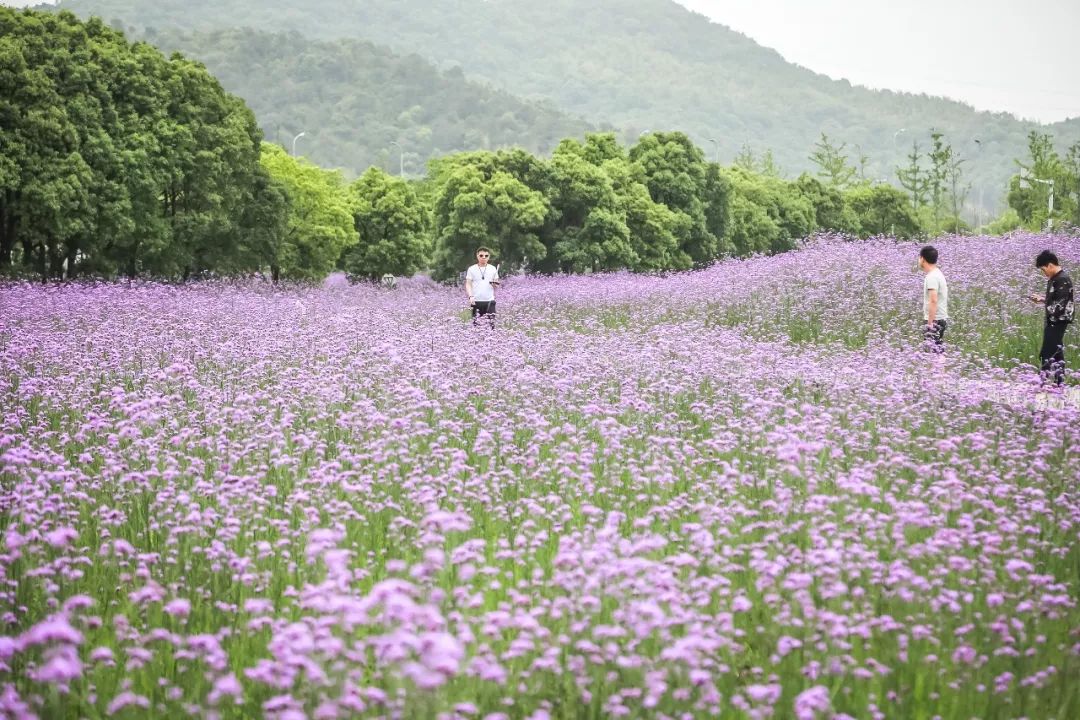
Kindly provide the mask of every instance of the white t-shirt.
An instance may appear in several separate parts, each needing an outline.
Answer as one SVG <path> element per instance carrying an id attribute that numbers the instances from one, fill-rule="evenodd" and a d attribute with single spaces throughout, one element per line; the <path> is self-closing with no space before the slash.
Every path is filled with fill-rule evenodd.
<path id="1" fill-rule="evenodd" d="M 478 264 L 474 264 L 468 270 L 465 278 L 471 282 L 472 294 L 475 301 L 480 302 L 487 302 L 495 299 L 494 293 L 494 289 L 491 283 L 499 280 L 497 268 L 489 264 L 481 268 Z"/>
<path id="2" fill-rule="evenodd" d="M 938 300 L 935 320 L 948 320 L 948 286 L 945 278 L 940 269 L 935 268 L 924 276 L 924 320 L 929 320 L 929 294 L 930 290 L 936 290 Z"/>

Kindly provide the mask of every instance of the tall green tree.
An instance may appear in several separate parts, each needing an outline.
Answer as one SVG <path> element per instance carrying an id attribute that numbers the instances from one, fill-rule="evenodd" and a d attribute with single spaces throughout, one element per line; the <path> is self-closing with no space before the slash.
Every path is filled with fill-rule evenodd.
<path id="1" fill-rule="evenodd" d="M 927 187 L 929 196 L 932 219 L 932 232 L 936 233 L 942 230 L 942 218 L 945 211 L 950 183 L 950 168 L 955 161 L 953 148 L 944 138 L 944 134 L 938 130 L 931 133 L 931 149 L 929 154 L 930 164 Z"/>
<path id="2" fill-rule="evenodd" d="M 858 221 L 860 236 L 865 237 L 880 235 L 888 235 L 898 237 L 912 237 L 921 231 L 919 220 L 911 208 L 906 194 L 901 190 L 885 183 L 851 189 L 846 195 L 845 199 Z"/>
<path id="3" fill-rule="evenodd" d="M 1080 142 L 1076 143 L 1069 149 L 1065 158 L 1060 157 L 1050 134 L 1033 131 L 1029 134 L 1028 157 L 1024 162 L 1016 161 L 1022 172 L 1011 178 L 1007 199 L 1010 207 L 1016 210 L 1022 222 L 1029 228 L 1042 228 L 1049 218 L 1055 222 L 1070 221 L 1080 217 L 1079 199 L 1072 189 L 1080 185 L 1080 179 L 1077 174 L 1080 164 Z M 1053 181 L 1054 195 L 1054 214 L 1049 214 L 1049 181 Z"/>
<path id="4" fill-rule="evenodd" d="M 685 234 L 680 239 L 680 250 L 695 263 L 708 263 L 718 256 L 720 249 L 719 239 L 708 229 L 704 197 L 707 179 L 707 165 L 703 152 L 682 132 L 658 132 L 645 135 L 630 151 L 630 160 L 640 168 L 644 175 L 646 185 L 654 201 L 665 205 L 673 212 L 684 215 L 687 221 L 679 224 Z"/>
<path id="5" fill-rule="evenodd" d="M 859 233 L 859 222 L 846 201 L 843 193 L 834 188 L 825 186 L 821 181 L 804 172 L 794 183 L 795 189 L 810 202 L 814 209 L 815 229 L 854 234 Z"/>
<path id="6" fill-rule="evenodd" d="M 846 143 L 841 143 L 838 147 L 831 142 L 823 131 L 819 140 L 815 143 L 814 148 L 809 157 L 810 161 L 818 168 L 817 175 L 828 187 L 843 191 L 852 186 L 856 178 L 857 171 L 855 167 L 851 166 L 845 151 Z"/>
<path id="7" fill-rule="evenodd" d="M 167 59 L 149 45 L 128 42 L 122 34 L 94 18 L 84 23 L 68 12 L 53 14 L 0 8 L 0 169 L 0 270 L 17 260 L 46 278 L 71 277 L 83 271 L 100 274 L 143 273 L 176 277 L 237 264 L 238 219 L 250 195 L 258 168 L 260 135 L 252 115 L 240 100 L 227 94 L 202 66 L 177 55 Z"/>
<path id="8" fill-rule="evenodd" d="M 548 170 L 545 164 L 524 151 L 510 151 L 466 153 L 432 162 L 438 190 L 434 207 L 435 251 L 433 262 L 433 277 L 442 280 L 454 278 L 473 262 L 476 248 L 481 245 L 491 247 L 498 261 L 515 269 L 527 264 L 530 268 L 551 269 L 557 260 L 543 231 L 550 212 Z"/>
<path id="9" fill-rule="evenodd" d="M 930 180 L 928 172 L 922 166 L 922 160 L 923 156 L 920 152 L 918 141 L 913 141 L 911 154 L 907 155 L 908 163 L 905 167 L 897 167 L 896 174 L 901 186 L 910 194 L 912 210 L 917 214 L 926 204 Z"/>
<path id="10" fill-rule="evenodd" d="M 349 186 L 349 199 L 358 242 L 342 255 L 342 266 L 351 276 L 375 279 L 387 273 L 407 277 L 426 267 L 430 259 L 430 245 L 427 233 L 427 216 L 426 209 L 408 183 L 400 178 L 395 178 L 378 168 L 371 168 Z"/>
<path id="11" fill-rule="evenodd" d="M 301 280 L 321 279 L 331 272 L 343 251 L 356 244 L 358 240 L 344 179 L 339 172 L 323 169 L 304 159 L 290 156 L 279 145 L 265 144 L 262 153 L 262 163 L 272 179 L 284 189 L 287 200 L 287 224 L 279 243 L 265 247 L 265 258 L 275 282 L 282 278 Z"/>
<path id="12" fill-rule="evenodd" d="M 614 186 L 603 165 L 590 162 L 586 156 L 602 159 L 606 153 L 588 153 L 586 148 L 576 141 L 564 141 L 554 153 L 550 164 L 552 181 L 553 235 L 555 252 L 562 270 L 574 272 L 605 270 L 633 267 L 639 262 L 630 240 L 630 231 L 627 226 L 625 210 L 620 206 Z"/>

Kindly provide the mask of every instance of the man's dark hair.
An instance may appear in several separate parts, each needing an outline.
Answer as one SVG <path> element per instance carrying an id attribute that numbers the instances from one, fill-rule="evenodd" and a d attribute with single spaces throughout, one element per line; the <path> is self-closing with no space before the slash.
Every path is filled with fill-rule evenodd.
<path id="1" fill-rule="evenodd" d="M 920 257 L 928 263 L 932 265 L 936 265 L 938 260 L 939 255 L 938 250 L 934 247 L 929 245 L 923 247 L 920 251 Z"/>
<path id="2" fill-rule="evenodd" d="M 475 253 L 476 254 L 480 254 L 478 253 L 484 252 L 488 253 L 490 255 L 492 254 L 491 250 L 487 247 L 486 246 L 482 246 L 478 248 L 477 249 Z"/>
<path id="3" fill-rule="evenodd" d="M 1040 269 L 1049 265 L 1054 265 L 1056 266 L 1060 264 L 1057 255 L 1053 252 L 1049 250 L 1044 250 L 1039 253 L 1036 259 L 1036 268 Z"/>

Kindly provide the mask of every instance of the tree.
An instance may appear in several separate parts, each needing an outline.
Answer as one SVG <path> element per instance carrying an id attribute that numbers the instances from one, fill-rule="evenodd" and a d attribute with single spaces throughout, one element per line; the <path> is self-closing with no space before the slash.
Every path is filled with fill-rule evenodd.
<path id="1" fill-rule="evenodd" d="M 553 191 L 550 201 L 552 206 L 554 222 L 553 238 L 555 251 L 562 269 L 573 272 L 606 270 L 636 266 L 638 259 L 632 247 L 624 209 L 620 207 L 613 182 L 602 166 L 587 161 L 586 154 L 599 160 L 612 153 L 598 152 L 586 153 L 586 149 L 575 141 L 564 141 L 554 154 L 550 165 Z"/>
<path id="2" fill-rule="evenodd" d="M 430 252 L 427 234 L 426 210 L 406 181 L 391 176 L 379 168 L 371 168 L 349 187 L 349 198 L 358 242 L 344 253 L 342 260 L 343 267 L 350 276 L 376 279 L 387 273 L 409 277 L 427 265 Z"/>
<path id="3" fill-rule="evenodd" d="M 728 172 L 735 198 L 732 205 L 735 233 L 734 246 L 739 254 L 762 252 L 775 253 L 793 249 L 799 241 L 817 229 L 814 206 L 798 189 L 797 185 L 778 178 L 752 174 L 737 168 Z"/>
<path id="4" fill-rule="evenodd" d="M 950 185 L 950 166 L 954 163 L 953 150 L 950 144 L 945 141 L 943 133 L 936 131 L 931 133 L 932 147 L 929 156 L 931 164 L 928 176 L 928 186 L 933 222 L 932 231 L 936 233 L 941 230 L 941 216 L 945 204 L 946 192 Z"/>
<path id="5" fill-rule="evenodd" d="M 926 204 L 927 195 L 930 181 L 928 173 L 922 167 L 920 149 L 917 141 L 913 141 L 912 152 L 907 156 L 909 163 L 905 168 L 897 167 L 896 174 L 901 185 L 911 196 L 912 210 L 917 214 Z"/>
<path id="6" fill-rule="evenodd" d="M 804 172 L 795 182 L 795 189 L 813 205 L 816 229 L 855 234 L 859 233 L 859 222 L 846 201 L 843 193 L 834 188 L 826 187 L 822 182 Z"/>
<path id="7" fill-rule="evenodd" d="M 337 171 L 324 170 L 304 159 L 289 156 L 281 146 L 267 144 L 263 148 L 262 162 L 271 178 L 283 187 L 287 198 L 287 225 L 279 243 L 266 246 L 264 260 L 269 265 L 274 282 L 282 278 L 301 280 L 319 280 L 331 272 L 343 251 L 357 243 L 357 235 L 343 178 Z"/>
<path id="8" fill-rule="evenodd" d="M 44 278 L 72 277 L 82 271 L 105 275 L 147 273 L 176 277 L 238 263 L 239 218 L 257 180 L 260 136 L 252 114 L 240 100 L 227 94 L 202 66 L 177 55 L 167 59 L 149 45 L 128 43 L 122 34 L 95 19 L 82 23 L 67 11 L 55 14 L 0 8 L 0 177 L 0 270 L 17 260 Z"/>
<path id="9" fill-rule="evenodd" d="M 952 215 L 951 232 L 960 232 L 964 225 L 960 217 L 960 210 L 965 202 L 970 189 L 970 183 L 964 183 L 962 165 L 966 160 L 955 156 L 950 159 L 947 169 L 947 178 Z"/>
<path id="10" fill-rule="evenodd" d="M 1029 160 L 1023 163 L 1016 161 L 1022 172 L 1010 179 L 1008 205 L 1016 210 L 1023 223 L 1030 228 L 1041 228 L 1050 218 L 1056 221 L 1080 219 L 1080 210 L 1074 188 L 1080 185 L 1077 172 L 1080 167 L 1080 143 L 1075 143 L 1068 151 L 1066 158 L 1062 159 L 1054 146 L 1053 139 L 1049 134 L 1032 131 L 1029 136 Z M 1054 215 L 1048 219 L 1049 185 L 1047 181 L 1054 181 Z"/>
<path id="11" fill-rule="evenodd" d="M 906 194 L 901 190 L 885 183 L 851 189 L 844 197 L 859 221 L 860 236 L 865 237 L 881 235 L 892 235 L 898 237 L 912 237 L 920 232 L 920 226 L 917 218 L 911 209 Z"/>
<path id="12" fill-rule="evenodd" d="M 686 216 L 687 221 L 678 223 L 685 234 L 679 238 L 680 248 L 694 263 L 706 263 L 716 258 L 720 249 L 719 241 L 707 228 L 704 200 L 707 168 L 703 152 L 693 144 L 684 133 L 676 132 L 664 133 L 650 133 L 641 139 L 630 151 L 630 160 L 641 169 L 651 196 L 655 202 L 666 205 L 669 210 Z"/>
<path id="13" fill-rule="evenodd" d="M 551 209 L 547 194 L 547 167 L 526 152 L 511 151 L 465 153 L 433 162 L 433 170 L 439 187 L 434 207 L 435 247 L 432 276 L 443 281 L 454 278 L 471 263 L 476 247 L 483 245 L 490 247 L 502 263 L 514 268 L 527 264 L 550 270 L 554 254 L 541 237 Z"/>
<path id="14" fill-rule="evenodd" d="M 844 152 L 846 142 L 837 147 L 830 142 L 826 134 L 822 131 L 820 140 L 815 144 L 814 150 L 808 158 L 818 167 L 817 176 L 823 179 L 827 187 L 839 190 L 844 190 L 851 186 L 856 175 L 856 169 L 849 165 L 847 156 Z"/>

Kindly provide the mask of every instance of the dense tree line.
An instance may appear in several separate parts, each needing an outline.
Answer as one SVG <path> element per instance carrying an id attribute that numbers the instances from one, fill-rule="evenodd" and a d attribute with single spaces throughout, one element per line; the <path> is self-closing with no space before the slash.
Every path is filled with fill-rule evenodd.
<path id="1" fill-rule="evenodd" d="M 894 167 L 903 164 L 912 140 L 940 131 L 949 139 L 957 158 L 966 159 L 965 174 L 974 191 L 967 201 L 1000 208 L 1004 200 L 1001 190 L 1015 169 L 1011 159 L 1024 153 L 1027 133 L 1040 127 L 1003 113 L 978 112 L 962 103 L 919 95 L 872 90 L 833 80 L 787 62 L 779 54 L 728 28 L 691 13 L 672 0 L 547 0 L 505 0 L 464 4 L 459 0 L 317 0 L 300 4 L 287 0 L 156 0 L 63 0 L 63 6 L 144 28 L 204 31 L 243 27 L 296 32 L 317 40 L 364 39 L 406 54 L 415 52 L 441 67 L 459 65 L 469 78 L 491 83 L 524 98 L 551 98 L 558 107 L 596 122 L 609 122 L 624 130 L 621 139 L 629 144 L 644 130 L 679 128 L 708 150 L 710 159 L 728 162 L 745 146 L 759 153 L 770 147 L 776 163 L 793 176 L 815 170 L 806 153 L 822 132 L 842 138 L 865 162 L 856 163 L 868 178 L 892 177 Z M 1080 133 L 1080 118 L 1044 129 L 1065 138 Z M 334 122 L 334 131 L 383 121 L 358 115 Z M 280 112 L 285 115 L 305 112 L 299 91 Z M 225 83 L 261 110 L 260 91 L 251 94 Z M 393 97 L 395 79 L 388 77 L 379 95 Z M 262 76 L 259 81 L 271 88 L 277 78 Z M 941 207 L 939 221 L 948 220 L 948 208 Z M 228 51 L 204 48 L 215 56 Z M 257 76 L 257 65 L 246 69 Z"/>
<path id="2" fill-rule="evenodd" d="M 837 187 L 805 174 L 792 181 L 740 167 L 723 167 L 708 160 L 683 132 L 646 133 L 627 151 L 613 133 L 589 134 L 584 141 L 565 139 L 547 161 L 520 150 L 463 153 L 434 161 L 427 191 L 433 199 L 434 254 L 431 267 L 436 278 L 452 278 L 467 264 L 476 245 L 490 245 L 504 264 L 539 272 L 586 272 L 626 268 L 637 271 L 680 270 L 707 263 L 721 256 L 781 252 L 794 248 L 800 239 L 823 230 L 863 237 L 876 234 L 914 235 L 922 229 L 903 192 L 889 185 L 860 181 Z"/>
<path id="3" fill-rule="evenodd" d="M 903 236 L 960 228 L 959 205 L 966 190 L 962 161 L 939 132 L 933 134 L 924 160 L 916 140 L 908 165 L 897 170 L 903 190 L 867 177 L 860 158 L 822 134 L 808 155 L 817 172 L 786 180 L 771 155 L 743 152 L 733 167 L 712 162 L 685 132 L 647 132 L 626 147 L 612 131 L 563 139 L 548 158 L 521 148 L 454 153 L 430 161 L 426 176 L 409 181 L 372 166 L 350 183 L 339 169 L 327 169 L 262 140 L 253 115 L 241 100 L 225 92 L 203 66 L 176 53 L 170 57 L 95 20 L 83 23 L 70 15 L 0 9 L 0 270 L 20 268 L 46 278 L 119 275 L 182 278 L 194 275 L 263 272 L 274 280 L 318 280 L 337 268 L 358 279 L 429 270 L 439 279 L 455 278 L 479 245 L 490 245 L 509 269 L 546 273 L 575 273 L 625 269 L 641 272 L 689 269 L 725 256 L 784 252 L 812 233 L 830 231 L 861 237 L 880 234 Z M 1019 223 L 1042 223 L 1050 179 L 1058 192 L 1054 220 L 1079 222 L 1080 142 L 1060 156 L 1048 135 L 1033 133 L 1029 139 L 1028 181 L 1015 177 L 1009 196 Z"/>
<path id="4" fill-rule="evenodd" d="M 167 58 L 147 43 L 129 43 L 121 33 L 93 19 L 84 23 L 70 13 L 50 14 L 0 8 L 0 272 L 34 274 L 44 279 L 118 275 L 184 278 L 208 273 L 231 274 L 267 271 L 274 279 L 319 279 L 340 265 L 359 276 L 375 277 L 385 271 L 413 272 L 427 262 L 427 212 L 407 183 L 373 168 L 349 186 L 341 174 L 292 157 L 276 145 L 263 143 L 253 115 L 241 100 L 227 93 L 202 65 L 177 54 Z"/>
<path id="5" fill-rule="evenodd" d="M 211 267 L 230 268 L 243 261 L 239 256 L 257 238 L 259 228 L 240 209 L 249 203 L 259 175 L 259 133 L 252 114 L 239 99 L 227 94 L 202 66 L 177 55 L 168 59 L 148 44 L 127 42 L 122 34 L 95 20 L 83 23 L 70 13 L 54 15 L 0 9 L 0 267 L 17 261 L 44 277 L 74 276 L 80 273 L 186 275 Z"/>

